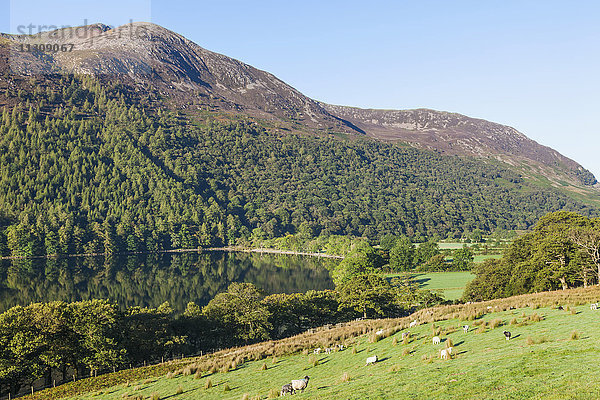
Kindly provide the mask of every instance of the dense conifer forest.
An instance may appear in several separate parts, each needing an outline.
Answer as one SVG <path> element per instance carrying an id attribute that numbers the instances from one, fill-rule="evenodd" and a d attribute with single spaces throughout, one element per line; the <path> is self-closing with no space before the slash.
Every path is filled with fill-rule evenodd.
<path id="1" fill-rule="evenodd" d="M 74 76 L 37 76 L 0 89 L 0 227 L 0 253 L 5 256 L 21 256 L 131 252 L 239 244 L 297 233 L 310 237 L 337 234 L 377 239 L 387 234 L 406 234 L 416 242 L 432 236 L 459 237 L 474 230 L 526 229 L 547 212 L 566 209 L 594 216 L 598 211 L 551 189 L 536 187 L 498 163 L 442 155 L 399 145 L 336 135 L 305 135 L 268 129 L 251 120 L 208 113 L 189 115 L 158 108 L 155 95 L 143 95 L 119 84 Z"/>

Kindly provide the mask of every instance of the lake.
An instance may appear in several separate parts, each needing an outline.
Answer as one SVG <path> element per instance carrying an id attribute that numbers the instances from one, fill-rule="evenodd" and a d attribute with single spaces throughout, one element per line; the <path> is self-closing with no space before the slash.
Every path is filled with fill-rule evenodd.
<path id="1" fill-rule="evenodd" d="M 333 289 L 333 284 L 328 271 L 338 260 L 304 256 L 231 252 L 207 252 L 203 253 L 169 253 L 122 256 L 107 258 L 103 256 L 38 259 L 0 260 L 0 313 L 16 305 L 27 305 L 33 302 L 45 302 L 58 300 L 69 302 L 98 298 L 107 299 L 124 307 L 138 306 L 155 308 L 167 300 L 177 312 L 182 312 L 189 301 L 203 306 L 218 293 L 224 291 L 231 282 L 246 282 L 253 283 L 267 294 L 305 292 L 311 290 Z"/>

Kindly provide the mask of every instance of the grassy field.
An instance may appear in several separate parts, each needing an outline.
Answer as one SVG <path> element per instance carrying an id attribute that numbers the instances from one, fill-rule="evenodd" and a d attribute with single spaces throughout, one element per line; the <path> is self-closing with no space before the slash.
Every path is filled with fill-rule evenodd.
<path id="1" fill-rule="evenodd" d="M 468 271 L 460 271 L 458 272 L 441 272 L 419 273 L 413 274 L 413 278 L 417 281 L 422 289 L 434 290 L 442 294 L 446 298 L 450 300 L 460 299 L 467 283 L 473 279 L 475 275 Z M 397 274 L 390 274 L 386 276 L 391 277 L 397 276 Z"/>
<path id="2" fill-rule="evenodd" d="M 476 263 L 480 263 L 487 259 L 492 259 L 490 258 L 498 259 L 502 258 L 502 255 L 498 254 L 493 254 L 483 255 L 479 254 L 474 256 L 474 262 Z"/>
<path id="3" fill-rule="evenodd" d="M 227 372 L 204 373 L 198 378 L 184 370 L 172 377 L 163 377 L 118 385 L 103 391 L 70 398 L 83 400 L 102 399 L 151 398 L 152 394 L 161 399 L 241 399 L 266 398 L 292 379 L 311 376 L 306 392 L 297 395 L 299 399 L 564 399 L 600 399 L 600 369 L 596 368 L 598 354 L 600 350 L 600 330 L 596 329 L 600 311 L 591 311 L 588 306 L 581 305 L 565 311 L 552 308 L 529 308 L 491 312 L 471 321 L 455 318 L 410 328 L 411 336 L 409 343 L 402 343 L 400 331 L 374 343 L 369 342 L 373 334 L 360 336 L 343 351 L 325 355 L 300 354 L 273 359 L 246 362 Z M 439 359 L 439 351 L 449 341 L 453 341 L 454 357 L 448 361 Z M 376 354 L 380 360 L 374 365 L 365 367 L 365 358 Z M 431 339 L 435 329 L 442 339 L 441 345 L 433 345 Z M 501 332 L 506 329 L 512 332 L 513 338 L 507 342 Z M 459 327 L 466 323 L 471 325 L 471 331 L 465 334 Z M 213 387 L 206 388 L 209 379 Z"/>

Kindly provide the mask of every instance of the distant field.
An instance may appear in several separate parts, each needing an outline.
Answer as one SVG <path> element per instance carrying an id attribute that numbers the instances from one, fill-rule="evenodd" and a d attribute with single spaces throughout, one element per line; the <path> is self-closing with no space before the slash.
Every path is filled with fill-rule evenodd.
<path id="1" fill-rule="evenodd" d="M 475 278 L 475 275 L 468 271 L 461 271 L 459 272 L 438 272 L 414 274 L 413 276 L 415 280 L 420 283 L 420 288 L 431 290 L 435 290 L 441 293 L 446 298 L 450 300 L 458 299 L 461 297 L 465 287 L 468 282 Z"/>
<path id="2" fill-rule="evenodd" d="M 434 290 L 440 292 L 446 298 L 450 300 L 458 299 L 461 297 L 465 287 L 468 282 L 475 278 L 475 275 L 468 271 L 461 271 L 457 272 L 442 272 L 416 273 L 412 274 L 413 278 L 419 283 L 422 289 Z M 397 276 L 399 274 L 389 274 L 385 276 L 389 278 Z"/>
<path id="3" fill-rule="evenodd" d="M 440 250 L 447 250 L 462 249 L 465 244 L 466 243 L 450 242 L 439 242 L 438 245 Z M 469 246 L 469 244 L 466 245 Z"/>
<path id="4" fill-rule="evenodd" d="M 503 256 L 499 254 L 489 254 L 487 255 L 475 255 L 474 258 L 474 262 L 476 263 L 480 263 L 487 259 L 492 259 L 490 258 L 499 259 Z"/>
<path id="5" fill-rule="evenodd" d="M 293 398 L 304 399 L 395 399 L 596 399 L 600 398 L 600 368 L 596 368 L 600 345 L 600 331 L 596 328 L 600 311 L 591 311 L 587 305 L 580 305 L 573 313 L 549 308 L 532 309 L 528 308 L 494 312 L 474 321 L 454 319 L 436 322 L 435 327 L 440 330 L 441 344 L 432 345 L 432 323 L 426 323 L 411 329 L 410 343 L 403 344 L 400 332 L 371 344 L 366 334 L 355 341 L 356 355 L 351 348 L 328 355 L 296 355 L 243 363 L 227 373 L 204 373 L 199 380 L 192 375 L 181 374 L 169 378 L 165 376 L 118 385 L 106 390 L 70 398 L 72 400 L 114 400 L 140 398 L 148 399 L 154 392 L 159 399 L 204 400 L 256 398 L 266 399 L 271 389 L 277 393 L 283 384 L 308 375 L 310 380 L 306 391 Z M 450 339 L 453 343 L 453 359 L 441 360 L 438 353 Z M 365 366 L 366 358 L 376 355 L 379 361 L 373 365 Z M 509 342 L 504 339 L 503 330 L 510 330 L 513 336 Z M 466 323 L 472 326 L 466 335 L 459 327 Z M 205 384 L 209 378 L 213 386 L 207 389 Z M 264 362 L 267 370 L 260 370 Z"/>

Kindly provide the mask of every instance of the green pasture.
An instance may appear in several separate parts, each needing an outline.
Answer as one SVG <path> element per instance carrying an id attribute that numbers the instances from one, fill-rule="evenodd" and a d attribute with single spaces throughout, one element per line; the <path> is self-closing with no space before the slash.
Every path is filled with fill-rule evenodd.
<path id="1" fill-rule="evenodd" d="M 273 363 L 271 359 L 243 363 L 228 373 L 204 373 L 198 380 L 192 375 L 179 375 L 118 385 L 104 391 L 71 398 L 71 400 L 117 400 L 137 398 L 149 399 L 154 392 L 155 398 L 178 400 L 265 399 L 293 379 L 311 376 L 307 390 L 296 395 L 295 399 L 328 399 L 332 400 L 371 399 L 600 399 L 600 370 L 597 366 L 600 349 L 599 311 L 591 311 L 586 304 L 571 311 L 546 308 L 534 309 L 530 308 L 493 312 L 474 320 L 455 319 L 420 325 L 411 329 L 411 340 L 405 344 L 400 337 L 402 331 L 371 344 L 368 334 L 360 337 L 345 350 L 326 355 L 299 354 L 280 358 Z M 439 359 L 439 352 L 450 340 L 453 344 L 453 359 L 444 360 Z M 365 366 L 366 358 L 376 354 L 379 360 L 375 365 Z M 435 328 L 441 338 L 441 344 L 431 344 Z M 508 342 L 503 335 L 504 330 L 512 331 L 512 339 Z M 470 324 L 470 331 L 465 334 L 460 327 L 464 324 Z M 538 318 L 526 319 L 536 313 L 542 321 L 535 322 Z M 206 380 L 211 379 L 212 387 L 206 388 Z M 265 363 L 267 370 L 260 369 Z"/>

